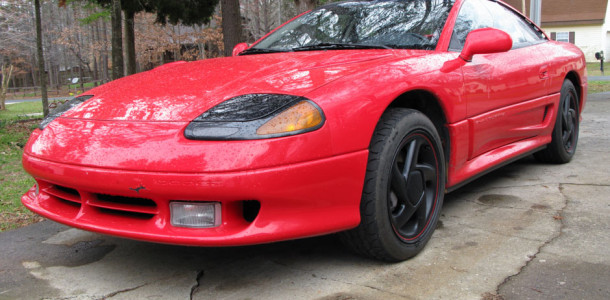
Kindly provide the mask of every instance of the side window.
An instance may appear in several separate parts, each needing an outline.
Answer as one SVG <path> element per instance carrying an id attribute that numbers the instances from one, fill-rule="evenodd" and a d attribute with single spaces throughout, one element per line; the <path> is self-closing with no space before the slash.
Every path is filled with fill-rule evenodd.
<path id="1" fill-rule="evenodd" d="M 461 51 L 465 43 L 468 33 L 473 30 L 482 28 L 493 27 L 494 22 L 490 13 L 481 0 L 469 0 L 464 2 L 457 17 L 449 48 L 450 51 Z"/>
<path id="2" fill-rule="evenodd" d="M 461 8 L 455 24 L 449 49 L 451 51 L 461 51 L 464 45 L 467 36 L 470 31 L 481 28 L 491 27 L 502 30 L 509 34 L 513 41 L 513 49 L 519 48 L 545 41 L 544 35 L 518 15 L 509 9 L 498 3 L 486 0 L 466 0 Z"/>
<path id="3" fill-rule="evenodd" d="M 488 8 L 490 12 L 494 17 L 494 22 L 493 27 L 504 31 L 510 35 L 513 40 L 513 49 L 523 47 L 541 42 L 545 40 L 544 36 L 539 32 L 534 29 L 536 28 L 529 24 L 521 17 L 506 7 L 495 2 L 488 1 L 484 1 L 484 5 Z"/>

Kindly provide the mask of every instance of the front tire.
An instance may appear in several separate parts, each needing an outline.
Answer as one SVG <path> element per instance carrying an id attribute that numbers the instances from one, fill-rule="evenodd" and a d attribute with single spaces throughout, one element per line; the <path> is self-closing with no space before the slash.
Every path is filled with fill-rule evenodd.
<path id="1" fill-rule="evenodd" d="M 570 80 L 565 80 L 561 90 L 561 97 L 556 120 L 552 134 L 552 141 L 546 148 L 534 154 L 535 158 L 541 162 L 561 164 L 570 162 L 576 151 L 579 134 L 579 99 L 578 94 L 573 84 Z"/>
<path id="2" fill-rule="evenodd" d="M 360 208 L 361 222 L 358 227 L 342 234 L 342 240 L 356 252 L 366 256 L 388 261 L 402 261 L 417 255 L 424 247 L 434 232 L 440 213 L 443 201 L 445 182 L 445 164 L 441 140 L 433 123 L 423 114 L 415 110 L 400 108 L 393 108 L 384 113 L 377 126 L 369 147 L 369 156 Z"/>

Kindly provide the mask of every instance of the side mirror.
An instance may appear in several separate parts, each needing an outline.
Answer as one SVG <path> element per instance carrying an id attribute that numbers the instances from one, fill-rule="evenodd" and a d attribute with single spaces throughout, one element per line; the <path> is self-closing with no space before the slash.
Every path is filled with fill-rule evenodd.
<path id="1" fill-rule="evenodd" d="M 468 62 L 472 61 L 472 57 L 477 54 L 485 54 L 505 52 L 511 50 L 513 43 L 511 37 L 506 32 L 492 28 L 485 28 L 481 29 L 472 30 L 468 35 L 463 49 L 459 57 Z"/>
<path id="2" fill-rule="evenodd" d="M 235 45 L 232 51 L 232 56 L 236 56 L 240 53 L 249 48 L 249 45 L 246 43 L 238 43 L 240 44 Z"/>

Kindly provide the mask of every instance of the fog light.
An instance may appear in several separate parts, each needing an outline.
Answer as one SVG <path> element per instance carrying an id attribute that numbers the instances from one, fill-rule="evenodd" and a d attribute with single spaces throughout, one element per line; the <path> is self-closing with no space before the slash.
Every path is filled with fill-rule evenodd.
<path id="1" fill-rule="evenodd" d="M 170 202 L 171 222 L 172 226 L 180 227 L 199 228 L 207 228 L 216 227 L 221 224 L 221 203 L 205 203 L 183 202 Z"/>

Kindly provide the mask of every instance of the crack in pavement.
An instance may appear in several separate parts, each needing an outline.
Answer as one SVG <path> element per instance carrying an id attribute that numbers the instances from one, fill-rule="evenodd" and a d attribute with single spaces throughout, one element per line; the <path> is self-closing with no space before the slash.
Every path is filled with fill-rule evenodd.
<path id="1" fill-rule="evenodd" d="M 326 276 L 320 276 L 313 272 L 311 272 L 315 270 L 310 270 L 299 268 L 281 263 L 274 260 L 269 260 L 273 263 L 288 269 L 306 273 L 311 273 L 312 276 L 317 279 L 331 281 L 348 285 L 354 286 L 371 289 L 376 291 L 385 293 L 400 297 L 404 299 L 416 299 L 405 295 L 399 294 L 394 292 L 368 285 L 364 285 L 346 281 L 344 281 Z"/>
<path id="2" fill-rule="evenodd" d="M 493 208 L 508 209 L 524 211 L 528 211 L 532 209 L 530 206 L 530 208 L 510 206 L 504 206 L 500 205 L 483 203 L 479 201 L 475 200 L 465 199 L 459 199 L 456 201 L 459 201 L 471 203 L 481 206 L 489 207 Z"/>
<path id="3" fill-rule="evenodd" d="M 471 226 L 467 224 L 458 224 L 463 228 L 475 230 L 479 230 L 482 232 L 499 236 L 509 238 L 515 238 L 526 241 L 535 242 L 545 242 L 545 240 L 536 239 L 532 238 L 525 237 L 518 235 L 508 234 L 489 229 L 487 228 L 489 227 L 482 226 L 484 227 L 479 227 Z M 549 214 L 545 214 L 543 215 L 547 215 Z"/>
<path id="4" fill-rule="evenodd" d="M 581 183 L 562 183 L 559 185 L 564 185 L 579 186 L 583 186 L 600 187 L 610 187 L 610 184 L 599 184 Z"/>
<path id="5" fill-rule="evenodd" d="M 196 278 L 196 283 L 191 289 L 190 296 L 189 300 L 190 298 L 192 300 L 194 296 L 198 290 L 201 284 L 201 282 L 204 276 L 204 270 L 200 270 L 202 271 L 198 271 Z"/>
<path id="6" fill-rule="evenodd" d="M 120 290 L 103 296 L 99 299 L 108 299 L 116 296 L 120 294 L 136 290 L 145 286 L 149 285 L 149 283 L 144 283 L 144 284 L 131 288 Z"/>
<path id="7" fill-rule="evenodd" d="M 565 227 L 564 218 L 564 212 L 568 206 L 569 200 L 567 196 L 564 192 L 564 185 L 573 185 L 569 183 L 559 183 L 558 189 L 564 200 L 564 206 L 559 210 L 557 212 L 555 219 L 559 221 L 560 225 L 558 233 L 542 244 L 537 250 L 535 254 L 528 256 L 529 260 L 520 268 L 518 272 L 512 275 L 505 278 L 501 284 L 497 286 L 495 293 L 501 297 L 500 293 L 500 289 L 506 284 L 513 278 L 520 275 L 536 258 L 541 252 L 544 247 L 550 244 L 557 239 L 562 236 Z"/>
<path id="8" fill-rule="evenodd" d="M 408 299 L 408 300 L 412 299 L 416 299 L 409 296 L 400 294 L 382 289 L 372 286 L 367 285 L 363 285 L 355 283 L 343 281 L 337 279 L 325 277 L 319 277 L 315 277 L 318 278 L 322 280 L 327 280 L 335 282 L 359 287 L 371 289 L 375 291 L 376 291 L 389 294 L 400 297 L 403 299 Z M 311 274 L 314 275 L 316 274 Z"/>
<path id="9" fill-rule="evenodd" d="M 269 259 L 270 262 L 282 267 L 288 269 L 299 272 L 310 273 L 312 277 L 320 280 L 327 281 L 331 281 L 348 285 L 366 288 L 385 293 L 400 297 L 404 299 L 416 299 L 411 297 L 386 290 L 372 286 L 359 284 L 351 282 L 344 281 L 326 276 L 322 276 L 315 273 L 315 269 L 308 269 L 300 268 L 293 266 L 271 259 Z"/>
<path id="10" fill-rule="evenodd" d="M 488 188 L 480 189 L 472 189 L 468 190 L 464 189 L 465 190 L 460 190 L 454 191 L 455 195 L 464 194 L 470 194 L 483 193 L 495 190 L 502 189 L 522 188 L 527 187 L 534 187 L 545 186 L 554 185 L 557 183 L 552 183 L 540 182 L 542 183 L 530 184 L 521 185 L 503 186 L 493 186 Z"/>

